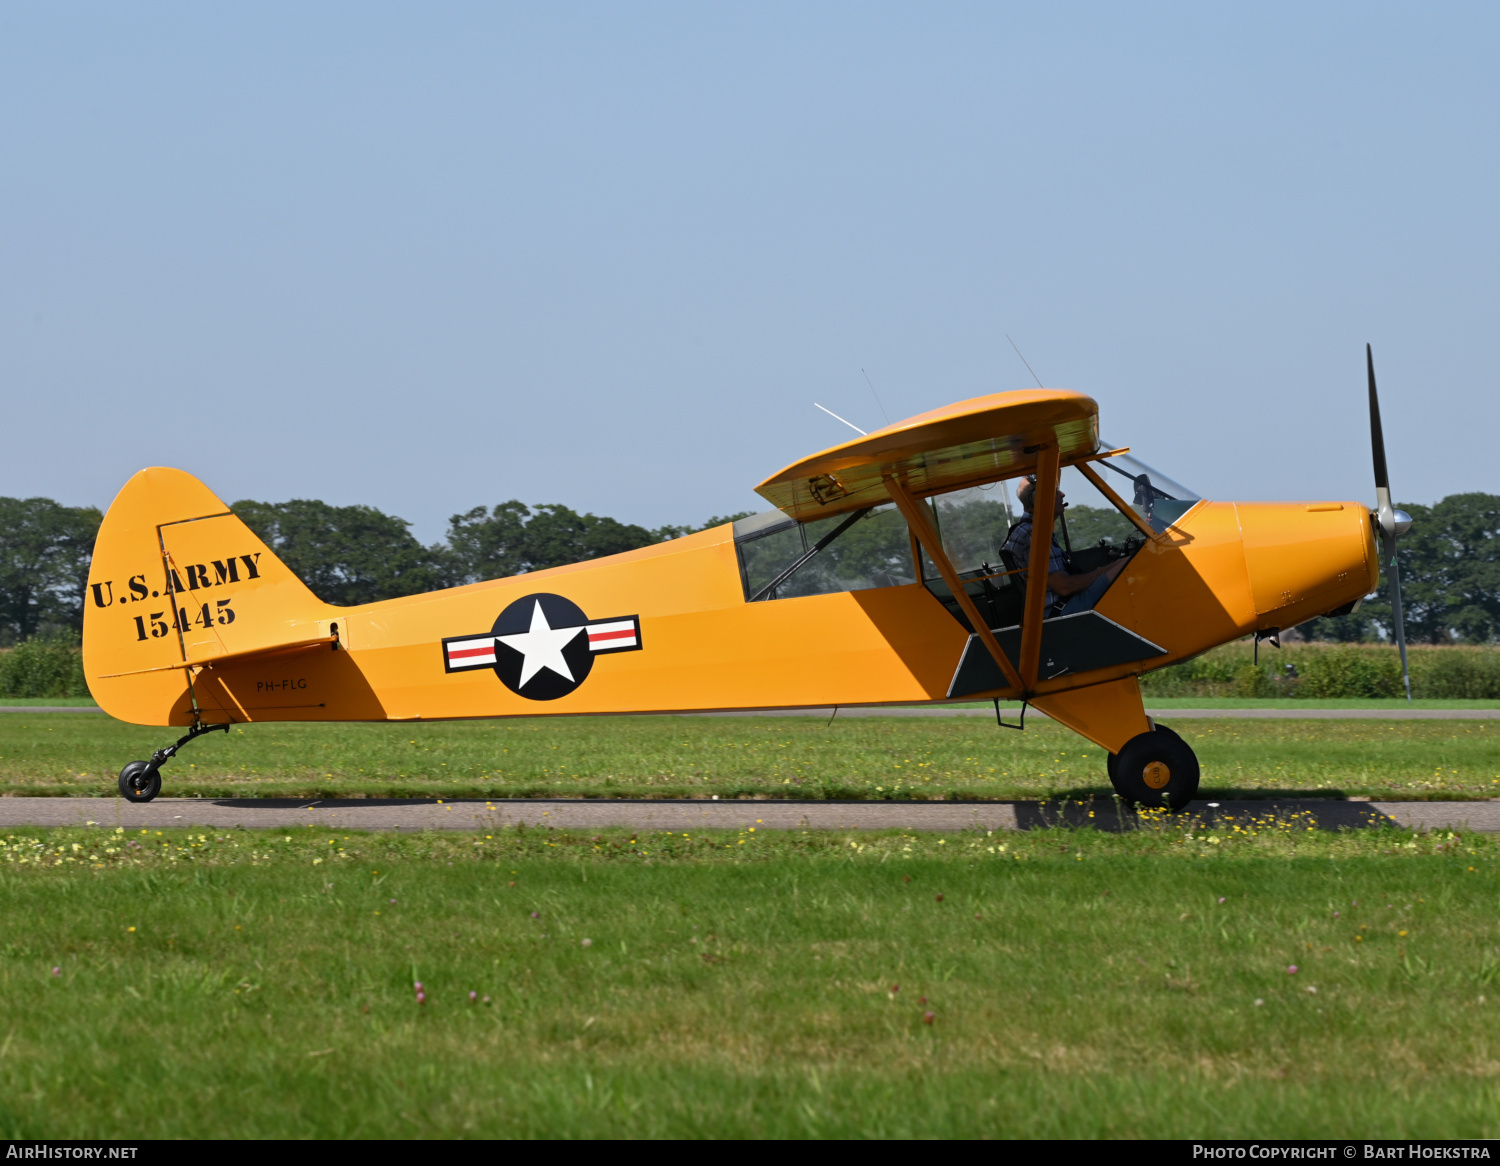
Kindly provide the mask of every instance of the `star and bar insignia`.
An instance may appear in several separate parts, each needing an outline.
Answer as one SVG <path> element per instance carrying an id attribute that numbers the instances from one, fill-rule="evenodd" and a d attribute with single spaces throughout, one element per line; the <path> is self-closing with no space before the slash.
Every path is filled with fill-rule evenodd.
<path id="1" fill-rule="evenodd" d="M 508 689 L 529 700 L 553 700 L 575 691 L 587 677 L 597 656 L 642 649 L 638 615 L 591 621 L 574 602 L 551 593 L 534 593 L 508 604 L 487 634 L 443 638 L 444 671 L 452 673 L 491 667 Z"/>

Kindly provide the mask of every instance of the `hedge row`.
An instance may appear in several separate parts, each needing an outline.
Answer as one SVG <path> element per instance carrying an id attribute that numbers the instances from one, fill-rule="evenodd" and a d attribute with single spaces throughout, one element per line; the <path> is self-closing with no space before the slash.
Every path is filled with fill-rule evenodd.
<path id="1" fill-rule="evenodd" d="M 1144 694 L 1163 698 L 1192 697 L 1288 698 L 1309 699 L 1395 697 L 1404 695 L 1398 650 L 1392 645 L 1292 643 L 1280 650 L 1262 643 L 1258 666 L 1250 642 L 1239 642 L 1218 648 L 1194 660 L 1148 674 L 1141 680 Z M 1500 699 L 1500 650 L 1484 647 L 1410 646 L 1408 653 L 1414 699 Z"/>
<path id="2" fill-rule="evenodd" d="M 0 697 L 28 698 L 89 697 L 90 693 L 85 680 L 79 646 L 67 639 L 37 638 L 25 642 L 12 649 L 0 653 Z"/>

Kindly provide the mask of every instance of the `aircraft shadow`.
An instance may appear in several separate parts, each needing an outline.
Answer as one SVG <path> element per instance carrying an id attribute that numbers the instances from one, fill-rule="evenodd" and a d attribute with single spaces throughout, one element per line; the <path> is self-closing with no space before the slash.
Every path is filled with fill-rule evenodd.
<path id="1" fill-rule="evenodd" d="M 1044 802 L 956 803 L 910 802 L 910 806 L 1007 804 L 1013 807 L 1018 829 L 1029 830 L 1068 827 L 1119 833 L 1170 825 L 1175 829 L 1207 829 L 1237 825 L 1258 830 L 1268 827 L 1309 827 L 1326 831 L 1399 825 L 1367 803 L 1314 797 L 1233 800 L 1225 793 L 1223 801 L 1194 800 L 1182 814 L 1168 816 L 1148 811 L 1144 816 L 1123 806 L 1116 798 L 1090 791 Z M 474 806 L 483 805 L 550 804 L 554 799 L 441 799 L 433 798 L 365 798 L 361 799 L 267 798 L 210 799 L 215 806 L 238 809 L 356 809 L 428 806 L 440 804 Z M 583 799 L 579 804 L 609 803 L 639 807 L 660 807 L 673 804 L 703 806 L 701 799 Z M 761 803 L 768 806 L 792 804 L 823 807 L 881 806 L 891 808 L 900 803 L 837 799 Z M 725 806 L 746 804 L 728 801 Z"/>
<path id="2" fill-rule="evenodd" d="M 1286 798 L 1245 801 L 1224 800 L 1214 804 L 1202 799 L 1191 802 L 1183 812 L 1164 819 L 1148 811 L 1144 816 L 1128 808 L 1114 798 L 1096 796 L 1059 801 L 1014 803 L 1018 828 L 1024 830 L 1065 826 L 1120 833 L 1147 828 L 1154 822 L 1169 821 L 1175 826 L 1210 828 L 1233 825 L 1261 827 L 1273 825 L 1294 825 L 1328 831 L 1399 826 L 1394 820 L 1374 809 L 1369 803 L 1321 799 Z"/>

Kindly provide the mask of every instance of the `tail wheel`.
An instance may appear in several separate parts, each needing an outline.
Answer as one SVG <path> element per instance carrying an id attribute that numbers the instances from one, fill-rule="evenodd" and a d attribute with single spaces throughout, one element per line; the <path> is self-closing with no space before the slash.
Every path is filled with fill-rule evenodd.
<path id="1" fill-rule="evenodd" d="M 1109 756 L 1108 767 L 1111 783 L 1121 798 L 1129 804 L 1153 808 L 1166 808 L 1176 812 L 1185 808 L 1199 790 L 1200 768 L 1194 751 L 1171 729 L 1157 724 L 1155 730 L 1135 736 L 1118 753 Z"/>
<path id="2" fill-rule="evenodd" d="M 160 792 L 162 784 L 160 772 L 145 761 L 134 761 L 127 764 L 119 775 L 119 789 L 121 794 L 127 801 L 137 803 L 151 802 Z"/>

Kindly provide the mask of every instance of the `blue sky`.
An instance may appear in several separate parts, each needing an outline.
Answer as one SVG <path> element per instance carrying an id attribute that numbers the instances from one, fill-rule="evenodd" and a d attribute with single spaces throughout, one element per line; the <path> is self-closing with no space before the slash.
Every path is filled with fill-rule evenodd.
<path id="1" fill-rule="evenodd" d="M 0 10 L 0 394 L 8 424 L 0 493 L 102 505 L 142 465 L 179 465 L 224 496 L 368 503 L 410 519 L 423 539 L 439 538 L 450 514 L 484 502 L 555 502 L 654 526 L 756 507 L 755 482 L 849 433 L 813 407 L 815 400 L 869 429 L 883 421 L 860 370 L 866 369 L 892 420 L 972 395 L 1033 384 L 1004 337 L 1011 334 L 1044 381 L 1097 397 L 1105 434 L 1209 498 L 1372 498 L 1362 345 L 1375 344 L 1395 495 L 1414 502 L 1500 486 L 1496 463 L 1498 7 L 1479 5 L 760 4 L 6 4 Z"/>

